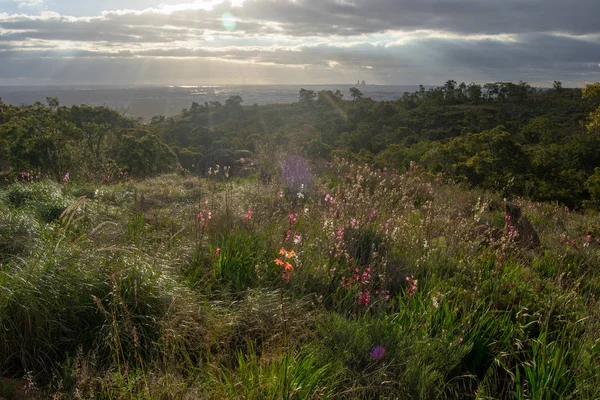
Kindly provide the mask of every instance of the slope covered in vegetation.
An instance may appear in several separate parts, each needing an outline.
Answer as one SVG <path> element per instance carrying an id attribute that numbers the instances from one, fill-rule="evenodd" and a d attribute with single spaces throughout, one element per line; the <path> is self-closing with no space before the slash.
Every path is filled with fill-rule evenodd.
<path id="1" fill-rule="evenodd" d="M 253 178 L 231 178 L 222 169 L 208 178 L 176 174 L 106 185 L 42 180 L 11 185 L 0 192 L 1 265 L 0 282 L 0 370 L 4 376 L 27 376 L 57 398 L 459 398 L 596 398 L 600 384 L 598 296 L 600 285 L 596 271 L 600 256 L 600 217 L 574 213 L 559 205 L 515 200 L 540 236 L 541 248 L 527 249 L 506 221 L 504 203 L 496 194 L 470 190 L 413 166 L 400 175 L 342 161 L 310 167 L 301 157 L 278 155 L 279 171 L 268 184 Z"/>
<path id="2" fill-rule="evenodd" d="M 396 103 L 376 103 L 353 91 L 351 101 L 342 100 L 339 93 L 302 91 L 299 104 L 243 108 L 238 97 L 223 104 L 194 105 L 176 118 L 156 118 L 146 126 L 105 108 L 61 107 L 55 99 L 29 107 L 0 106 L 0 158 L 4 179 L 0 200 L 0 397 L 15 398 L 18 386 L 37 387 L 39 393 L 56 398 L 242 398 L 246 399 L 315 398 L 597 398 L 600 394 L 599 278 L 600 242 L 599 84 L 590 85 L 583 91 L 559 88 L 538 93 L 524 84 L 487 86 L 484 97 L 478 85 L 464 86 L 450 82 L 442 88 L 417 92 Z M 196 165 L 218 149 L 252 150 L 254 166 L 242 178 L 226 165 Z"/>

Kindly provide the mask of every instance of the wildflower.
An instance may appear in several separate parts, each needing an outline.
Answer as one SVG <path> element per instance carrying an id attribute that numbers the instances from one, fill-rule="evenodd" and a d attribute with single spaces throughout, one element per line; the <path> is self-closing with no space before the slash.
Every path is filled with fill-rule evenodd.
<path id="1" fill-rule="evenodd" d="M 299 244 L 301 242 L 302 238 L 300 234 L 298 233 L 296 233 L 293 240 L 294 244 Z"/>
<path id="2" fill-rule="evenodd" d="M 216 248 L 215 253 L 216 256 L 218 257 L 220 254 L 221 249 L 220 248 Z"/>
<path id="3" fill-rule="evenodd" d="M 280 197 L 278 198 L 282 198 L 284 194 L 283 191 L 280 190 L 278 196 Z"/>
<path id="4" fill-rule="evenodd" d="M 70 179 L 70 173 L 68 172 L 64 175 L 63 179 L 63 183 L 68 183 Z"/>
<path id="5" fill-rule="evenodd" d="M 334 201 L 332 196 L 329 194 L 328 193 L 325 197 L 325 202 L 331 204 L 333 204 Z"/>
<path id="6" fill-rule="evenodd" d="M 292 276 L 294 269 L 292 264 L 288 261 L 284 261 L 284 258 L 289 259 L 295 256 L 294 250 L 287 251 L 282 247 L 279 252 L 282 257 L 276 258 L 274 261 L 276 265 L 283 267 L 282 272 L 281 270 L 282 278 L 287 282 L 289 282 Z"/>
<path id="7" fill-rule="evenodd" d="M 288 219 L 290 224 L 292 224 L 296 223 L 298 215 L 300 215 L 297 213 L 292 213 L 291 215 L 290 213 Z"/>
<path id="8" fill-rule="evenodd" d="M 359 301 L 358 299 L 359 305 L 365 306 L 368 306 L 371 300 L 370 293 L 368 290 L 363 290 L 359 295 Z"/>
<path id="9" fill-rule="evenodd" d="M 302 192 L 298 192 L 297 195 L 298 199 L 304 199 L 304 194 Z"/>
<path id="10" fill-rule="evenodd" d="M 369 220 L 370 220 L 375 216 L 376 212 L 375 208 L 372 208 L 368 215 Z"/>
<path id="11" fill-rule="evenodd" d="M 591 235 L 587 234 L 584 240 L 584 247 L 589 247 L 591 240 Z"/>
<path id="12" fill-rule="evenodd" d="M 384 347 L 379 345 L 374 347 L 373 347 L 370 352 L 370 355 L 372 359 L 377 360 L 382 359 L 385 355 L 386 351 Z"/>
<path id="13" fill-rule="evenodd" d="M 252 213 L 251 209 L 248 209 L 246 213 L 245 213 L 243 217 L 247 219 L 252 219 Z"/>
<path id="14" fill-rule="evenodd" d="M 359 224 L 357 219 L 356 218 L 352 218 L 351 221 L 351 226 L 353 229 L 357 228 Z"/>
<path id="15" fill-rule="evenodd" d="M 439 306 L 439 302 L 441 297 L 440 294 L 435 294 L 437 295 L 432 296 L 432 304 L 434 308 L 438 308 Z"/>
<path id="16" fill-rule="evenodd" d="M 340 227 L 337 232 L 336 235 L 335 241 L 339 243 L 343 241 L 344 233 L 344 227 Z"/>
<path id="17" fill-rule="evenodd" d="M 383 294 L 384 296 L 385 301 L 389 301 L 390 297 L 390 292 L 389 290 L 385 290 L 381 292 L 382 296 Z M 379 296 L 379 293 L 378 294 Z"/>
<path id="18" fill-rule="evenodd" d="M 370 272 L 371 268 L 369 267 L 367 267 L 363 272 L 361 276 L 361 279 L 363 283 L 369 283 L 370 280 L 372 276 Z"/>
<path id="19" fill-rule="evenodd" d="M 407 294 L 410 296 L 414 296 L 416 294 L 417 290 L 417 288 L 418 280 L 414 279 L 412 276 L 410 277 L 407 276 L 406 279 L 410 286 L 409 287 L 407 290 Z"/>
<path id="20" fill-rule="evenodd" d="M 564 244 L 569 242 L 569 237 L 565 234 L 564 233 L 560 235 L 560 239 L 561 243 L 563 243 Z"/>

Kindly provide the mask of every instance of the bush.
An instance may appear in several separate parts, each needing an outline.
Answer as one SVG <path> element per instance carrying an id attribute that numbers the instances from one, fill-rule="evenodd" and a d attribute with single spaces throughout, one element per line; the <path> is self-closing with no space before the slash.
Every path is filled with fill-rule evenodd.
<path id="1" fill-rule="evenodd" d="M 27 255 L 32 254 L 35 250 L 41 237 L 41 228 L 39 223 L 36 218 L 26 212 L 13 210 L 7 207 L 0 206 L 0 232 L 2 233 L 0 237 L 0 263 L 7 261 L 14 256 Z"/>
<path id="2" fill-rule="evenodd" d="M 73 199 L 69 198 L 63 194 L 59 185 L 49 181 L 42 181 L 29 184 L 21 183 L 11 185 L 8 190 L 7 200 L 13 207 L 32 210 L 43 222 L 50 222 L 59 218 L 63 212 L 71 203 Z"/>

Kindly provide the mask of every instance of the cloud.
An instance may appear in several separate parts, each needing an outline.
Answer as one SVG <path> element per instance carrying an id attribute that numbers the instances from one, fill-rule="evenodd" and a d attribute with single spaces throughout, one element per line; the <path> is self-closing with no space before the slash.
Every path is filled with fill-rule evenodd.
<path id="1" fill-rule="evenodd" d="M 162 71 L 172 71 L 177 63 L 191 67 L 201 62 L 219 65 L 212 73 L 227 79 L 224 70 L 237 70 L 236 63 L 247 63 L 254 71 L 287 68 L 302 69 L 304 73 L 292 76 L 337 80 L 356 73 L 366 74 L 372 82 L 411 83 L 450 78 L 469 80 L 496 80 L 503 79 L 541 81 L 557 79 L 580 81 L 595 79 L 600 61 L 600 24 L 596 22 L 600 7 L 598 0 L 506 0 L 502 1 L 462 0 L 248 0 L 242 1 L 215 0 L 157 6 L 139 10 L 130 9 L 106 11 L 94 16 L 76 17 L 45 11 L 37 15 L 0 13 L 0 67 L 0 79 L 19 74 L 32 69 L 24 68 L 24 63 L 42 59 L 59 70 L 89 67 L 90 60 L 97 59 L 105 68 L 98 72 L 98 80 L 112 80 L 121 70 L 116 66 L 144 66 L 145 71 L 155 70 L 152 64 L 165 66 Z M 223 27 L 221 18 L 224 13 L 234 14 L 236 29 L 230 32 Z M 205 79 L 204 73 L 190 71 L 188 78 Z M 176 73 L 172 78 L 163 74 L 163 81 L 180 77 Z M 55 79 L 62 79 L 60 74 L 48 74 Z M 23 0 L 25 4 L 39 0 Z"/>
<path id="2" fill-rule="evenodd" d="M 43 0 L 15 0 L 16 3 L 19 8 L 26 8 L 37 7 L 41 6 L 44 2 Z"/>

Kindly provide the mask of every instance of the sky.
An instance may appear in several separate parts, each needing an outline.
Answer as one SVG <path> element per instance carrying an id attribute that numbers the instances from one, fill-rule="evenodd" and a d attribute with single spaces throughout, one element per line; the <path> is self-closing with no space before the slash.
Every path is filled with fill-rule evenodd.
<path id="1" fill-rule="evenodd" d="M 561 80 L 564 86 L 580 86 L 600 80 L 600 0 L 160 0 L 0 0 L 0 85 L 127 85 L 142 84 L 165 85 L 264 84 L 354 84 L 358 79 L 373 84 L 442 84 L 449 79 L 463 82 L 525 81 L 538 86 L 551 86 L 554 80 Z"/>

